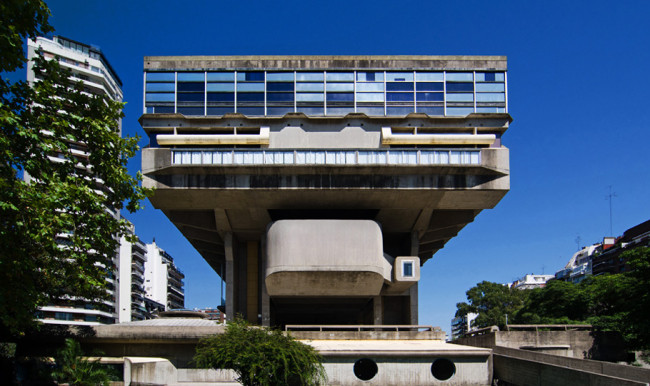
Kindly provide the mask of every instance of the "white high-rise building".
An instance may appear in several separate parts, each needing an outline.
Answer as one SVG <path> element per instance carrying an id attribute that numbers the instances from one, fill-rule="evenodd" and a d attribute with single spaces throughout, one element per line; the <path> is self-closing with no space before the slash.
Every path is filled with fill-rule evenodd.
<path id="1" fill-rule="evenodd" d="M 144 292 L 144 280 L 145 264 L 147 260 L 147 247 L 137 236 L 135 242 L 130 242 L 123 236 L 120 241 L 120 250 L 118 256 L 119 259 L 117 268 L 118 276 L 118 291 L 116 296 L 117 304 L 118 323 L 142 320 L 147 318 L 147 311 L 145 307 Z"/>
<path id="2" fill-rule="evenodd" d="M 156 302 L 165 306 L 165 310 L 180 309 L 184 309 L 184 293 L 183 284 L 184 275 L 175 265 L 172 257 L 157 245 L 155 239 L 151 244 L 147 244 L 147 260 L 145 264 L 145 287 L 146 297 Z"/>
<path id="3" fill-rule="evenodd" d="M 58 36 L 51 38 L 39 37 L 34 40 L 28 40 L 28 54 L 27 79 L 30 84 L 37 82 L 38 78 L 33 70 L 33 60 L 40 49 L 45 58 L 59 61 L 61 67 L 69 69 L 74 80 L 83 82 L 85 92 L 100 95 L 105 95 L 114 100 L 121 101 L 123 97 L 121 81 L 99 48 Z M 108 290 L 111 296 L 110 300 L 97 304 L 91 304 L 85 299 L 72 297 L 64 301 L 41 308 L 37 318 L 43 322 L 50 324 L 90 325 L 113 323 L 122 319 L 117 312 L 120 288 L 118 269 L 121 259 L 119 255 L 121 248 L 116 253 L 113 262 L 113 266 L 109 267 L 107 276 Z M 89 157 L 88 148 L 81 143 L 75 143 L 71 148 L 74 153 L 80 157 Z M 106 210 L 116 217 L 120 216 L 119 212 L 107 207 Z M 63 244 L 69 235 L 62 234 L 58 236 Z M 57 157 L 54 153 L 50 158 L 55 162 Z M 30 177 L 27 173 L 24 180 L 29 181 Z M 129 275 L 132 267 L 129 263 Z"/>

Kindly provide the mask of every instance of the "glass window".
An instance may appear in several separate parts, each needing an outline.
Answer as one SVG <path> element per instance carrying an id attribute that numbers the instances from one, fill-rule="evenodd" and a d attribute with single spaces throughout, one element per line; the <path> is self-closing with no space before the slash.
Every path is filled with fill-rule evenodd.
<path id="1" fill-rule="evenodd" d="M 349 113 L 353 113 L 355 108 L 351 107 L 328 107 L 327 110 L 327 115 L 330 116 L 344 116 L 348 114 Z"/>
<path id="2" fill-rule="evenodd" d="M 441 92 L 418 92 L 417 95 L 417 100 L 418 102 L 423 101 L 442 101 L 444 100 L 443 93 Z"/>
<path id="3" fill-rule="evenodd" d="M 294 98 L 293 97 L 293 93 L 278 93 L 270 92 L 268 93 L 267 94 L 267 101 L 272 102 L 293 102 Z"/>
<path id="4" fill-rule="evenodd" d="M 182 92 L 203 92 L 205 84 L 202 81 L 201 83 L 197 82 L 178 82 L 177 85 L 177 91 Z"/>
<path id="5" fill-rule="evenodd" d="M 389 101 L 413 101 L 414 99 L 413 93 L 387 93 L 386 96 L 386 100 Z"/>
<path id="6" fill-rule="evenodd" d="M 383 102 L 384 100 L 384 94 L 382 93 L 358 93 L 357 92 L 356 97 L 357 102 Z"/>
<path id="7" fill-rule="evenodd" d="M 264 81 L 264 72 L 260 71 L 248 71 L 244 72 L 238 72 L 237 75 L 237 80 L 240 81 Z"/>
<path id="8" fill-rule="evenodd" d="M 326 88 L 328 92 L 333 91 L 354 91 L 354 84 L 352 83 L 327 83 Z"/>
<path id="9" fill-rule="evenodd" d="M 204 82 L 205 78 L 204 73 L 190 72 L 179 72 L 178 75 L 178 81 L 203 82 Z"/>
<path id="10" fill-rule="evenodd" d="M 421 106 L 418 104 L 417 108 L 417 112 L 419 113 L 423 113 L 427 114 L 431 116 L 440 116 L 444 115 L 444 109 L 442 106 L 438 107 L 434 106 Z"/>
<path id="11" fill-rule="evenodd" d="M 149 102 L 174 102 L 175 98 L 173 93 L 147 93 L 146 96 L 146 101 Z"/>
<path id="12" fill-rule="evenodd" d="M 376 82 L 378 83 L 357 83 L 356 88 L 357 86 L 357 91 L 384 91 L 384 85 L 383 81 L 382 83 Z"/>
<path id="13" fill-rule="evenodd" d="M 413 91 L 413 83 L 411 82 L 389 82 L 391 83 L 386 83 L 386 90 L 389 91 Z"/>
<path id="14" fill-rule="evenodd" d="M 207 80 L 210 81 L 234 81 L 234 72 L 208 72 L 207 75 Z"/>
<path id="15" fill-rule="evenodd" d="M 184 115 L 204 115 L 204 108 L 202 107 L 177 107 L 177 112 Z"/>
<path id="16" fill-rule="evenodd" d="M 505 102 L 505 94 L 503 93 L 477 93 L 476 98 L 477 98 L 477 102 Z"/>
<path id="17" fill-rule="evenodd" d="M 202 102 L 204 99 L 204 94 L 202 93 L 178 93 L 177 96 L 177 101 L 180 102 Z"/>
<path id="18" fill-rule="evenodd" d="M 361 106 L 357 106 L 357 112 L 362 113 L 364 113 L 369 116 L 384 116 L 384 107 Z"/>
<path id="19" fill-rule="evenodd" d="M 420 82 L 423 81 L 429 82 L 432 81 L 443 81 L 443 73 L 441 72 L 416 72 L 416 81 Z"/>
<path id="20" fill-rule="evenodd" d="M 294 112 L 293 106 L 285 106 L 283 107 L 267 107 L 267 115 L 272 116 L 282 116 L 288 113 L 290 113 Z"/>
<path id="21" fill-rule="evenodd" d="M 234 102 L 234 95 L 233 91 L 228 93 L 208 93 L 207 96 L 207 100 L 210 102 Z"/>
<path id="22" fill-rule="evenodd" d="M 237 86 L 237 91 L 264 91 L 264 83 L 238 83 Z"/>
<path id="23" fill-rule="evenodd" d="M 213 91 L 230 91 L 230 92 L 234 91 L 234 83 L 208 83 L 207 86 L 207 90 L 208 92 Z"/>
<path id="24" fill-rule="evenodd" d="M 297 93 L 296 95 L 296 99 L 297 101 L 318 102 L 323 102 L 324 100 L 324 94 L 322 93 Z"/>
<path id="25" fill-rule="evenodd" d="M 328 92 L 327 95 L 327 101 L 337 102 L 338 101 L 347 101 L 352 102 L 354 99 L 354 95 L 355 94 L 351 93 Z"/>
<path id="26" fill-rule="evenodd" d="M 296 86 L 296 90 L 299 91 L 324 91 L 324 83 L 297 83 Z"/>
<path id="27" fill-rule="evenodd" d="M 297 72 L 296 75 L 296 79 L 299 81 L 324 81 L 324 73 L 322 72 Z"/>
<path id="28" fill-rule="evenodd" d="M 357 81 L 361 82 L 365 82 L 367 81 L 372 82 L 376 81 L 381 82 L 383 82 L 383 72 L 357 72 Z"/>
<path id="29" fill-rule="evenodd" d="M 403 261 L 403 276 L 406 277 L 412 277 L 414 276 L 413 271 L 413 262 L 411 261 Z"/>
<path id="30" fill-rule="evenodd" d="M 447 82 L 446 87 L 446 91 L 449 92 L 470 92 L 474 91 L 473 83 L 453 83 Z"/>
<path id="31" fill-rule="evenodd" d="M 477 83 L 476 86 L 476 91 L 479 92 L 504 92 L 505 90 L 505 85 L 502 83 Z"/>
<path id="32" fill-rule="evenodd" d="M 354 81 L 354 74 L 351 72 L 328 72 L 327 75 L 327 80 L 328 82 L 333 81 Z"/>
<path id="33" fill-rule="evenodd" d="M 238 92 L 237 97 L 238 102 L 263 102 L 264 100 L 264 94 L 262 93 L 239 93 Z"/>
<path id="34" fill-rule="evenodd" d="M 294 90 L 294 83 L 267 83 L 267 91 L 288 91 L 293 92 Z"/>
<path id="35" fill-rule="evenodd" d="M 419 91 L 443 91 L 445 85 L 441 82 L 430 82 L 428 83 L 416 83 L 416 90 Z"/>
<path id="36" fill-rule="evenodd" d="M 474 112 L 472 107 L 447 107 L 447 111 L 446 111 L 448 116 L 465 116 Z"/>
<path id="37" fill-rule="evenodd" d="M 284 81 L 289 81 L 293 82 L 294 78 L 294 73 L 292 72 L 285 72 L 273 73 L 269 72 L 268 74 L 267 72 L 267 82 Z"/>
<path id="38" fill-rule="evenodd" d="M 413 72 L 387 72 L 386 75 L 386 81 L 389 82 L 413 82 L 414 78 L 413 76 Z"/>
<path id="39" fill-rule="evenodd" d="M 462 72 L 457 73 L 451 72 L 447 72 L 446 76 L 446 80 L 449 81 L 467 81 L 472 82 L 473 80 L 473 73 L 460 73 Z"/>
<path id="40" fill-rule="evenodd" d="M 148 72 L 146 75 L 146 80 L 149 81 L 175 81 L 175 73 L 171 72 Z"/>
<path id="41" fill-rule="evenodd" d="M 249 115 L 254 116 L 252 115 L 259 116 L 263 116 L 264 114 L 264 108 L 262 107 L 237 107 L 237 112 L 245 115 Z"/>
<path id="42" fill-rule="evenodd" d="M 503 82 L 505 78 L 505 77 L 504 73 L 500 72 L 488 72 L 484 73 L 480 72 L 476 72 L 476 81 L 479 82 Z"/>
<path id="43" fill-rule="evenodd" d="M 388 106 L 387 109 L 387 115 L 393 116 L 398 115 L 406 115 L 415 111 L 413 107 L 394 107 Z"/>
<path id="44" fill-rule="evenodd" d="M 473 94 L 471 93 L 453 93 L 449 94 L 448 92 L 447 97 L 447 101 L 450 102 L 473 102 Z"/>
<path id="45" fill-rule="evenodd" d="M 159 91 L 157 92 L 163 91 L 174 92 L 174 83 L 147 83 L 146 86 L 146 91 L 153 92 Z"/>

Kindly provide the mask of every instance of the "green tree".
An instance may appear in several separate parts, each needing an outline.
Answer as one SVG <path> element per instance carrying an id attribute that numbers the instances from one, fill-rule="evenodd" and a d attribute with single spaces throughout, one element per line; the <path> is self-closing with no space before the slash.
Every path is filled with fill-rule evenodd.
<path id="1" fill-rule="evenodd" d="M 247 386 L 314 385 L 325 383 L 326 375 L 321 363 L 321 357 L 313 348 L 294 339 L 278 330 L 249 325 L 244 320 L 237 320 L 227 325 L 225 333 L 202 339 L 197 347 L 194 359 L 197 366 L 203 368 L 226 369 L 233 369 L 238 376 L 238 381 Z"/>
<path id="2" fill-rule="evenodd" d="M 119 236 L 127 234 L 127 222 L 111 215 L 106 209 L 135 211 L 149 191 L 138 186 L 139 177 L 129 176 L 126 165 L 137 150 L 137 138 L 121 138 L 118 121 L 122 116 L 123 104 L 105 97 L 84 93 L 82 84 L 71 81 L 69 72 L 62 69 L 56 60 L 47 60 L 37 56 L 32 67 L 40 79 L 32 87 L 24 81 L 10 82 L 4 73 L 0 82 L 0 255 L 0 325 L 13 333 L 21 333 L 34 324 L 34 314 L 38 307 L 68 297 L 105 298 L 106 274 L 111 268 Z M 49 10 L 41 0 L 8 0 L 0 3 L 0 70 L 13 71 L 23 67 L 26 60 L 23 50 L 23 41 L 53 30 L 48 23 Z M 88 157 L 79 157 L 70 150 L 79 143 L 87 149 Z M 22 179 L 24 172 L 31 176 L 29 184 Z M 51 162 L 50 156 L 57 156 L 60 162 Z M 69 235 L 62 244 L 61 234 Z"/>
<path id="3" fill-rule="evenodd" d="M 585 323 L 589 313 L 589 299 L 582 287 L 572 284 L 574 283 L 553 280 L 547 283 L 546 287 L 528 290 L 528 295 L 523 307 L 513 319 L 513 322 L 524 324 L 574 324 Z"/>
<path id="4" fill-rule="evenodd" d="M 471 312 L 479 314 L 472 325 L 480 328 L 495 325 L 501 328 L 505 327 L 506 323 L 506 315 L 508 315 L 509 321 L 513 320 L 518 311 L 522 308 L 528 292 L 527 291 L 515 289 L 502 284 L 484 281 L 469 289 L 466 293 L 469 303 L 462 302 L 457 304 L 457 309 L 456 316 L 461 316 Z"/>
<path id="5" fill-rule="evenodd" d="M 84 386 L 109 385 L 111 380 L 116 378 L 111 373 L 110 369 L 99 363 L 99 359 L 90 360 L 83 357 L 83 353 L 78 342 L 69 338 L 65 340 L 64 347 L 59 350 L 55 358 L 56 368 L 52 374 L 55 380 L 60 383 L 67 383 L 74 386 Z"/>

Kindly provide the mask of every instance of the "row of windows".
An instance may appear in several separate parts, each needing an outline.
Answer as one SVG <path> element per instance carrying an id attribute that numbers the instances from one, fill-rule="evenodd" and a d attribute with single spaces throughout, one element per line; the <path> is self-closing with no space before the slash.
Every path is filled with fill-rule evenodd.
<path id="1" fill-rule="evenodd" d="M 412 112 L 422 112 L 431 115 L 465 115 L 473 112 L 492 113 L 506 112 L 506 93 L 505 72 L 433 72 L 429 71 L 393 72 L 389 71 L 313 72 L 230 71 L 226 72 L 156 72 L 146 73 L 145 84 L 145 113 L 181 113 L 187 115 L 220 115 L 237 112 L 247 115 L 282 115 L 292 112 L 303 112 L 308 115 L 344 115 L 351 112 L 361 112 L 371 115 L 405 115 Z"/>

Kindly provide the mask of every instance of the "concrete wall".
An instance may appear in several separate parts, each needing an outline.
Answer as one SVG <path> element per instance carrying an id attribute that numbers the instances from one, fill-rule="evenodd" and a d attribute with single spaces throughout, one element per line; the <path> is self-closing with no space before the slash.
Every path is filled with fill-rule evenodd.
<path id="1" fill-rule="evenodd" d="M 572 386 L 577 385 L 600 385 L 604 386 L 627 385 L 647 385 L 650 378 L 650 370 L 638 368 L 627 365 L 621 365 L 605 362 L 582 359 L 571 358 L 503 347 L 494 347 L 493 362 L 494 377 L 500 380 L 517 386 L 542 385 Z"/>

